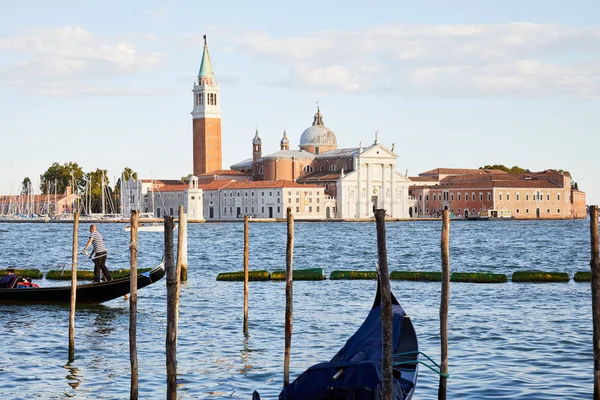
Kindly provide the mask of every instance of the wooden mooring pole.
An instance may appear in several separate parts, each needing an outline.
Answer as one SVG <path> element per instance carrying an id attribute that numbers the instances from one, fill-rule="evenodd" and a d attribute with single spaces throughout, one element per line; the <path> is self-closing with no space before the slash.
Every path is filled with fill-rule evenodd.
<path id="1" fill-rule="evenodd" d="M 590 226 L 591 248 L 591 262 L 590 260 L 591 274 L 592 308 L 593 314 L 593 343 L 594 365 L 594 387 L 593 400 L 600 400 L 600 267 L 599 244 L 598 221 L 598 207 L 592 204 L 589 209 L 590 211 Z"/>
<path id="2" fill-rule="evenodd" d="M 138 229 L 139 215 L 137 210 L 132 210 L 130 222 L 131 229 L 130 234 L 130 296 L 129 301 L 130 315 L 129 336 L 130 358 L 131 373 L 130 388 L 130 399 L 138 399 L 139 392 L 138 385 L 138 369 L 137 346 L 136 342 L 137 328 L 137 256 L 138 248 L 137 244 L 138 238 Z"/>
<path id="3" fill-rule="evenodd" d="M 176 316 L 177 305 L 176 303 L 177 269 L 174 262 L 173 245 L 173 217 L 169 216 L 164 216 L 164 223 L 165 264 L 167 277 L 166 281 L 167 291 L 167 321 L 166 344 L 167 391 L 167 400 L 175 400 L 177 396 L 177 379 L 176 375 L 177 371 L 176 352 L 177 331 Z"/>
<path id="4" fill-rule="evenodd" d="M 443 210 L 441 243 L 442 265 L 442 276 L 441 299 L 439 312 L 440 318 L 441 359 L 441 365 L 440 372 L 445 375 L 440 375 L 438 391 L 438 400 L 446 400 L 447 392 L 448 357 L 448 321 L 449 303 L 450 281 L 449 239 L 450 225 L 450 216 L 448 210 Z"/>
<path id="5" fill-rule="evenodd" d="M 392 325 L 393 319 L 392 310 L 391 291 L 387 259 L 385 219 L 385 209 L 377 209 L 375 211 L 377 238 L 377 243 L 378 259 L 382 309 L 381 313 L 382 329 L 382 399 L 389 400 L 393 399 L 393 342 Z"/>
<path id="6" fill-rule="evenodd" d="M 70 305 L 69 324 L 69 354 L 68 358 L 70 363 L 74 361 L 75 345 L 74 330 L 75 320 L 76 298 L 77 276 L 78 245 L 79 214 L 77 211 L 74 214 L 73 230 L 72 253 L 72 268 L 71 291 Z"/>
<path id="7" fill-rule="evenodd" d="M 177 263 L 179 272 L 178 273 L 179 278 L 183 282 L 188 280 L 188 272 L 187 249 L 187 215 L 184 211 L 183 206 L 180 206 L 179 213 L 178 252 L 178 258 Z"/>
<path id="8" fill-rule="evenodd" d="M 293 301 L 293 265 L 294 229 L 294 221 L 291 207 L 287 207 L 287 236 L 286 259 L 286 300 L 285 323 L 285 340 L 284 363 L 284 387 L 289 386 L 289 369 L 291 349 L 292 327 Z"/>
<path id="9" fill-rule="evenodd" d="M 249 217 L 246 215 L 244 219 L 244 251 L 243 255 L 244 273 L 244 311 L 243 332 L 248 334 L 248 307 L 249 277 L 249 225 Z"/>

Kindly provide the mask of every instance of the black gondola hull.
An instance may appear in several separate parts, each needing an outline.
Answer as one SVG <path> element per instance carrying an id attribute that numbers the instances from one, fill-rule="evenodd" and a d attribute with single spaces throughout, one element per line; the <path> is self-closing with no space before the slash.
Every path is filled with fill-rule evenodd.
<path id="1" fill-rule="evenodd" d="M 71 285 L 66 286 L 12 289 L 0 289 L 0 303 L 4 304 L 8 303 L 17 304 L 51 304 L 70 303 L 71 293 Z M 77 304 L 97 304 L 112 300 L 129 294 L 130 290 L 130 278 L 127 277 L 104 282 L 77 285 L 76 300 Z M 138 275 L 138 289 L 143 288 L 161 279 L 165 274 L 164 260 L 160 265 L 151 271 L 144 273 Z"/>

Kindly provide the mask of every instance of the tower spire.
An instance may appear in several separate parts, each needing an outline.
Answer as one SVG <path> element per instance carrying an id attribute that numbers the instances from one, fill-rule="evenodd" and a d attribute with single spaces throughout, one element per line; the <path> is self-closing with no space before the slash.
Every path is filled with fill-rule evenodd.
<path id="1" fill-rule="evenodd" d="M 208 77 L 206 78 L 214 77 L 214 74 L 209 54 L 208 49 L 207 40 L 207 36 L 203 34 L 204 44 L 204 48 L 203 55 L 199 71 L 198 77 Z"/>

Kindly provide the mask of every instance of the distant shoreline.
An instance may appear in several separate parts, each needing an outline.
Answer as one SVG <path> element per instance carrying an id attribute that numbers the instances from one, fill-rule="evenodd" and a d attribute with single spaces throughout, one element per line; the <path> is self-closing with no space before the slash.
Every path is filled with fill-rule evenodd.
<path id="1" fill-rule="evenodd" d="M 484 222 L 507 221 L 554 221 L 561 220 L 566 221 L 573 220 L 576 218 L 549 218 L 539 219 L 533 218 L 507 219 L 494 219 L 490 220 L 480 219 L 472 219 L 454 218 L 450 221 L 471 221 Z M 370 222 L 374 222 L 375 218 L 358 219 L 340 218 L 318 219 L 305 219 L 299 218 L 293 221 L 298 222 L 332 223 L 337 222 L 355 222 L 359 223 Z M 73 220 L 67 219 L 59 219 L 47 221 L 40 219 L 2 219 L 0 223 L 39 223 L 43 224 L 62 223 L 73 223 Z M 80 218 L 79 222 L 84 224 L 87 223 L 115 223 L 126 224 L 130 223 L 130 219 L 88 219 Z M 433 222 L 442 220 L 442 217 L 432 218 L 387 218 L 385 222 L 422 222 L 426 221 Z M 229 223 L 244 222 L 243 219 L 196 220 L 188 219 L 187 223 Z M 248 222 L 255 223 L 266 223 L 285 222 L 286 218 L 250 218 Z M 153 219 L 140 219 L 140 223 L 160 223 L 164 220 L 155 218 Z M 174 218 L 176 222 L 178 218 Z"/>

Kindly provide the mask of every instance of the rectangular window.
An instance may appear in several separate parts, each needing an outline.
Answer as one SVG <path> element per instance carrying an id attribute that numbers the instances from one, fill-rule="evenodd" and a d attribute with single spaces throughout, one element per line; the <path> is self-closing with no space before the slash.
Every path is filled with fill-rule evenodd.
<path id="1" fill-rule="evenodd" d="M 296 203 L 299 203 L 300 201 L 300 199 L 298 198 L 296 198 Z"/>
<path id="2" fill-rule="evenodd" d="M 317 197 L 316 202 L 319 203 L 320 202 L 320 198 Z"/>
<path id="3" fill-rule="evenodd" d="M 291 195 L 291 191 L 288 191 L 288 195 Z"/>
<path id="4" fill-rule="evenodd" d="M 529 195 L 530 194 L 526 193 L 526 201 L 530 200 L 529 199 Z"/>
<path id="5" fill-rule="evenodd" d="M 422 195 L 419 195 L 419 201 L 422 201 Z"/>
<path id="6" fill-rule="evenodd" d="M 272 196 L 272 192 L 269 192 L 269 196 Z"/>
<path id="7" fill-rule="evenodd" d="M 224 207 L 224 213 L 226 216 L 227 212 L 227 207 Z"/>
<path id="8" fill-rule="evenodd" d="M 519 201 L 520 199 L 520 195 L 518 192 L 516 195 L 516 200 Z"/>
<path id="9" fill-rule="evenodd" d="M 245 208 L 245 212 L 247 215 L 248 211 L 248 209 L 246 206 Z"/>
<path id="10" fill-rule="evenodd" d="M 529 209 L 526 209 L 525 212 L 527 215 L 529 213 Z"/>
<path id="11" fill-rule="evenodd" d="M 458 193 L 458 201 L 462 200 L 461 199 L 461 195 L 462 194 Z"/>
<path id="12" fill-rule="evenodd" d="M 454 201 L 454 195 L 452 192 L 451 197 L 451 201 Z"/>
<path id="13" fill-rule="evenodd" d="M 476 197 L 475 198 L 475 193 L 472 193 L 472 200 L 475 201 Z"/>
<path id="14" fill-rule="evenodd" d="M 429 201 L 429 195 L 426 195 L 426 201 Z"/>
<path id="15" fill-rule="evenodd" d="M 292 202 L 291 198 L 288 198 L 288 203 L 291 203 Z"/>
<path id="16" fill-rule="evenodd" d="M 557 200 L 560 201 L 560 194 L 557 194 Z"/>
<path id="17" fill-rule="evenodd" d="M 509 201 L 510 199 L 510 195 L 508 192 L 506 195 L 506 200 Z"/>
<path id="18" fill-rule="evenodd" d="M 317 213 L 320 212 L 320 208 L 318 205 L 316 208 Z M 560 210 L 559 211 L 560 213 Z"/>
<path id="19" fill-rule="evenodd" d="M 550 201 L 550 195 L 548 192 L 547 196 L 547 200 Z"/>
<path id="20" fill-rule="evenodd" d="M 261 210 L 262 213 L 264 213 L 264 207 L 262 207 Z"/>
<path id="21" fill-rule="evenodd" d="M 502 200 L 502 193 L 499 193 L 499 200 Z"/>
<path id="22" fill-rule="evenodd" d="M 230 214 L 233 214 L 232 207 L 230 207 Z"/>
<path id="23" fill-rule="evenodd" d="M 547 209 L 547 213 L 550 214 L 550 209 Z"/>
<path id="24" fill-rule="evenodd" d="M 561 210 L 560 212 L 560 209 L 557 209 L 557 213 L 560 214 Z"/>
<path id="25" fill-rule="evenodd" d="M 280 207 L 277 207 L 277 212 L 280 213 Z"/>
<path id="26" fill-rule="evenodd" d="M 195 200 L 195 196 L 191 196 L 191 200 Z"/>
<path id="27" fill-rule="evenodd" d="M 255 210 L 254 207 L 251 207 L 251 211 L 253 214 Z"/>
<path id="28" fill-rule="evenodd" d="M 312 212 L 312 206 L 309 207 L 309 212 Z"/>
<path id="29" fill-rule="evenodd" d="M 296 207 L 296 213 L 299 213 L 300 209 L 299 207 Z"/>

